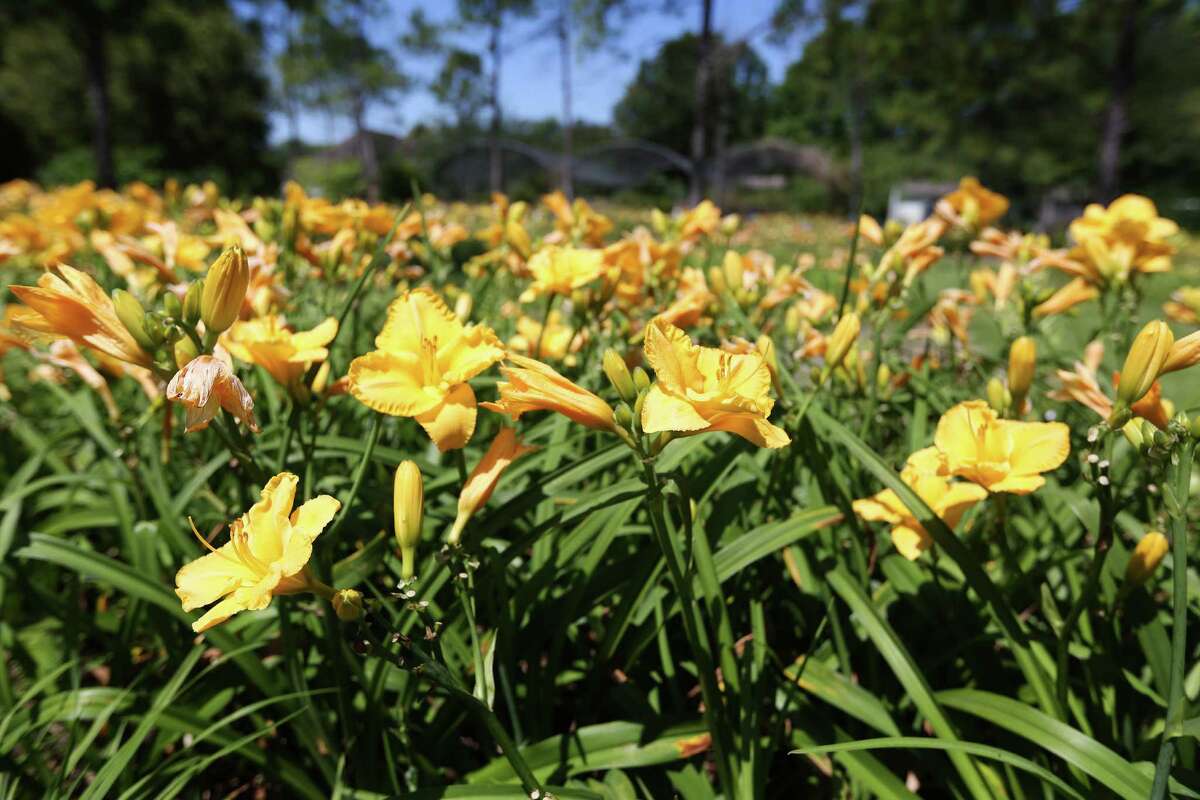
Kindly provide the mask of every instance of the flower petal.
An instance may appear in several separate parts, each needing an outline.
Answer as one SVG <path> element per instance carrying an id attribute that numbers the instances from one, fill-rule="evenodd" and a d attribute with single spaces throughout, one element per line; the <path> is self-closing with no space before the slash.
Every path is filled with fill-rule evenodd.
<path id="1" fill-rule="evenodd" d="M 452 449 L 460 449 L 468 443 L 475 428 L 477 411 L 475 394 L 468 383 L 461 383 L 451 389 L 444 401 L 416 418 L 442 453 Z"/>
<path id="2" fill-rule="evenodd" d="M 418 364 L 414 356 L 377 350 L 355 359 L 351 362 L 348 373 L 350 391 L 356 399 L 374 410 L 395 416 L 413 417 L 422 414 L 439 405 L 444 399 L 445 393 L 437 387 L 430 387 L 423 385 Z"/>
<path id="3" fill-rule="evenodd" d="M 654 433 L 666 431 L 681 432 L 692 432 L 706 430 L 710 427 L 710 422 L 699 414 L 693 406 L 684 400 L 664 390 L 659 384 L 655 382 L 648 391 L 643 402 L 641 418 L 642 429 L 647 433 Z"/>

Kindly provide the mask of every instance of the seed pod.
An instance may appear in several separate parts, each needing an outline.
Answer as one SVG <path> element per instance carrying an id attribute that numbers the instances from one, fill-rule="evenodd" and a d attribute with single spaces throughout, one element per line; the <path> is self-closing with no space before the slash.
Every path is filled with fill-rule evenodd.
<path id="1" fill-rule="evenodd" d="M 335 591 L 331 599 L 331 603 L 338 618 L 344 622 L 351 622 L 361 617 L 363 610 L 363 598 L 361 593 L 352 589 L 344 589 Z"/>

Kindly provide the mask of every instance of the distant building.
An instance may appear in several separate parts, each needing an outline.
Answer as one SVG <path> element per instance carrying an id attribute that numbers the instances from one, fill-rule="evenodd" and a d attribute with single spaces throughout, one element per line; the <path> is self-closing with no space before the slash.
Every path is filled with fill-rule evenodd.
<path id="1" fill-rule="evenodd" d="M 907 181 L 893 186 L 889 193 L 887 219 L 907 225 L 918 223 L 929 217 L 933 212 L 935 204 L 939 199 L 957 188 L 957 184 L 952 182 L 948 183 L 928 181 Z"/>

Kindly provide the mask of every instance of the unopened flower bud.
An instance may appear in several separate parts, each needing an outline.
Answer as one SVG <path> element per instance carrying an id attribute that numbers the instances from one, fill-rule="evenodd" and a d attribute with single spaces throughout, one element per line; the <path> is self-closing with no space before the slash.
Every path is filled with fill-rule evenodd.
<path id="1" fill-rule="evenodd" d="M 407 460 L 399 465 L 395 473 L 393 503 L 395 537 L 401 550 L 402 562 L 402 578 L 407 579 L 414 575 L 416 548 L 420 540 L 423 517 L 423 480 L 419 469 L 413 461 Z"/>
<path id="2" fill-rule="evenodd" d="M 177 320 L 182 318 L 182 303 L 179 297 L 174 292 L 168 291 L 163 298 L 163 309 L 168 316 Z"/>
<path id="3" fill-rule="evenodd" d="M 174 343 L 173 350 L 173 354 L 176 365 L 178 369 L 182 369 L 193 359 L 199 355 L 196 345 L 191 338 L 186 336 L 179 339 Z"/>
<path id="4" fill-rule="evenodd" d="M 1008 388 L 1017 406 L 1022 406 L 1031 386 L 1035 371 L 1036 357 L 1036 342 L 1032 337 L 1022 336 L 1015 340 L 1011 346 L 1009 355 L 1008 378 Z"/>
<path id="5" fill-rule="evenodd" d="M 204 282 L 200 305 L 201 316 L 209 333 L 218 334 L 228 329 L 239 316 L 249 283 L 249 267 L 244 253 L 240 245 L 236 243 L 225 249 L 210 268 Z"/>
<path id="6" fill-rule="evenodd" d="M 1156 434 L 1162 433 L 1157 427 L 1148 420 L 1139 417 L 1134 420 L 1138 422 L 1140 427 L 1144 444 L 1146 448 L 1152 447 L 1155 443 Z"/>
<path id="7" fill-rule="evenodd" d="M 203 290 L 203 280 L 196 280 L 189 287 L 185 295 L 182 305 L 182 319 L 187 325 L 194 326 L 200 319 L 201 313 L 200 309 Z"/>
<path id="8" fill-rule="evenodd" d="M 145 310 L 134 296 L 125 290 L 118 289 L 113 292 L 112 297 L 118 319 L 142 349 L 151 350 L 156 349 L 156 344 L 149 335 L 147 325 L 147 318 Z"/>
<path id="9" fill-rule="evenodd" d="M 348 622 L 356 620 L 363 614 L 363 596 L 359 591 L 351 589 L 344 589 L 335 591 L 331 599 L 331 603 L 336 614 L 341 621 Z"/>
<path id="10" fill-rule="evenodd" d="M 860 332 L 861 324 L 858 314 L 849 312 L 841 317 L 829 338 L 825 358 L 827 369 L 834 369 L 844 360 L 855 342 Z"/>
<path id="11" fill-rule="evenodd" d="M 639 394 L 648 390 L 651 385 L 651 381 L 647 372 L 640 366 L 633 369 L 633 377 L 635 388 Z"/>
<path id="12" fill-rule="evenodd" d="M 466 322 L 470 317 L 473 307 L 473 297 L 471 294 L 464 292 L 456 299 L 454 310 L 455 316 L 461 321 Z"/>
<path id="13" fill-rule="evenodd" d="M 602 364 L 604 372 L 620 397 L 627 403 L 633 403 L 636 399 L 637 393 L 632 376 L 624 359 L 614 348 L 608 348 L 604 354 Z"/>
<path id="14" fill-rule="evenodd" d="M 742 258 L 739 254 L 733 251 L 727 251 L 724 257 L 722 267 L 723 275 L 727 284 L 728 288 L 735 291 L 743 288 L 744 282 L 745 269 Z"/>
<path id="15" fill-rule="evenodd" d="M 614 411 L 614 421 L 618 427 L 628 430 L 632 427 L 634 416 L 633 412 L 629 405 L 623 402 L 619 404 Z"/>
<path id="16" fill-rule="evenodd" d="M 1174 343 L 1174 337 L 1169 327 L 1162 320 L 1154 320 L 1143 327 L 1132 344 L 1121 371 L 1117 389 L 1118 400 L 1126 406 L 1131 406 L 1143 397 L 1151 388 L 1158 377 Z"/>
<path id="17" fill-rule="evenodd" d="M 1131 446 L 1140 451 L 1145 449 L 1148 445 L 1142 431 L 1141 422 L 1140 418 L 1135 418 L 1128 421 L 1121 429 L 1123 434 Z"/>
<path id="18" fill-rule="evenodd" d="M 994 377 L 989 380 L 986 389 L 987 393 L 988 405 L 998 413 L 1002 414 L 1006 412 L 1010 403 L 1010 395 L 1003 383 L 999 378 Z"/>
<path id="19" fill-rule="evenodd" d="M 1146 582 L 1153 574 L 1165 556 L 1169 548 L 1168 539 L 1162 533 L 1155 531 L 1149 531 L 1139 541 L 1130 557 L 1125 574 L 1126 581 L 1134 585 L 1140 585 Z"/>

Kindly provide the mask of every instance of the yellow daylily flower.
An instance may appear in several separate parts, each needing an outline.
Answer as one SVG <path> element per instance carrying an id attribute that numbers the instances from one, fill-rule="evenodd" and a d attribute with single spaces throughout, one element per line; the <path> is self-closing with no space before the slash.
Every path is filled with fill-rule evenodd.
<path id="1" fill-rule="evenodd" d="M 153 363 L 150 355 L 143 350 L 118 317 L 113 301 L 90 275 L 65 264 L 58 264 L 58 274 L 46 272 L 39 278 L 37 287 L 16 285 L 9 287 L 32 313 L 20 316 L 20 326 L 38 333 L 65 336 L 81 346 L 88 347 L 127 363 L 148 367 Z"/>
<path id="2" fill-rule="evenodd" d="M 1148 273 L 1169 271 L 1175 248 L 1166 240 L 1178 233 L 1178 226 L 1173 221 L 1159 216 L 1155 205 L 1149 198 L 1128 194 L 1116 199 L 1107 207 L 1097 204 L 1089 205 L 1082 216 L 1072 222 L 1069 231 L 1076 244 L 1069 254 L 1075 268 L 1092 283 L 1101 284 L 1114 280 L 1122 282 L 1135 272 Z"/>
<path id="3" fill-rule="evenodd" d="M 647 361 L 655 369 L 657 380 L 646 393 L 640 422 L 645 433 L 673 432 L 688 436 L 705 431 L 722 430 L 736 434 L 762 447 L 783 447 L 790 441 L 785 431 L 767 421 L 774 403 L 770 395 L 771 375 L 761 353 L 735 355 L 716 348 L 696 346 L 682 330 L 658 318 L 647 327 L 644 349 Z"/>
<path id="4" fill-rule="evenodd" d="M 389 306 L 386 323 L 375 341 L 378 349 L 355 359 L 350 365 L 348 375 L 350 393 L 370 408 L 390 415 L 416 418 L 441 451 L 464 447 L 473 433 L 476 417 L 476 399 L 468 381 L 502 359 L 504 351 L 494 332 L 486 326 L 462 324 L 437 294 L 426 287 L 404 293 Z"/>
<path id="5" fill-rule="evenodd" d="M 523 314 L 516 322 L 517 334 L 509 339 L 509 348 L 514 351 L 526 353 L 531 357 L 548 360 L 563 361 L 569 366 L 573 366 L 575 362 L 574 354 L 578 352 L 587 340 L 587 330 L 569 325 L 560 313 L 553 311 L 549 316 L 543 333 L 543 322 Z"/>
<path id="6" fill-rule="evenodd" d="M 910 456 L 901 472 L 901 479 L 952 529 L 956 526 L 964 513 L 973 505 L 987 497 L 987 490 L 975 483 L 952 481 L 945 473 L 941 455 L 934 446 L 917 451 Z M 851 504 L 854 510 L 863 520 L 886 522 L 892 526 L 891 537 L 898 552 L 909 560 L 914 560 L 932 544 L 932 538 L 892 489 L 886 489 L 869 498 L 856 500 Z"/>
<path id="7" fill-rule="evenodd" d="M 539 296 L 550 294 L 569 296 L 574 291 L 599 278 L 605 272 L 604 253 L 600 250 L 548 246 L 540 249 L 529 258 L 528 269 L 535 282 L 521 295 L 521 302 L 528 302 Z"/>
<path id="8" fill-rule="evenodd" d="M 283 316 L 268 316 L 256 319 L 236 322 L 226 331 L 221 340 L 225 348 L 240 361 L 261 366 L 280 384 L 291 389 L 297 389 L 311 364 L 324 362 L 329 353 L 326 347 L 338 333 L 338 321 L 331 316 L 309 331 L 294 331 L 288 328 Z"/>
<path id="9" fill-rule="evenodd" d="M 1064 312 L 1077 305 L 1099 297 L 1099 290 L 1082 277 L 1077 277 L 1057 290 L 1047 299 L 1032 309 L 1032 317 L 1039 318 Z"/>
<path id="10" fill-rule="evenodd" d="M 220 601 L 192 624 L 193 630 L 199 633 L 225 621 L 239 611 L 265 609 L 275 595 L 309 592 L 332 598 L 333 590 L 313 578 L 307 569 L 314 541 L 340 508 L 339 500 L 321 494 L 292 511 L 298 480 L 294 474 L 284 472 L 272 477 L 261 493 L 261 499 L 239 518 L 230 524 L 230 541 L 215 549 L 196 532 L 197 537 L 211 552 L 181 568 L 176 575 L 176 591 L 186 612 Z"/>
<path id="11" fill-rule="evenodd" d="M 957 189 L 939 200 L 936 207 L 936 213 L 951 223 L 971 228 L 981 228 L 990 224 L 1004 215 L 1009 207 L 1009 200 L 1002 195 L 987 189 L 974 177 L 968 176 L 962 178 Z"/>
<path id="12" fill-rule="evenodd" d="M 576 422 L 592 429 L 615 431 L 612 408 L 600 397 L 572 382 L 547 365 L 535 359 L 509 353 L 506 360 L 515 366 L 501 366 L 501 372 L 507 380 L 496 384 L 500 394 L 499 401 L 481 403 L 483 407 L 506 415 L 515 421 L 526 412 L 546 410 L 561 413 Z"/>
<path id="13" fill-rule="evenodd" d="M 976 400 L 961 403 L 947 411 L 939 421 L 935 435 L 935 446 L 945 459 L 946 470 L 950 474 L 968 479 L 994 493 L 1029 494 L 1046 483 L 1042 473 L 1055 469 L 1065 461 L 1070 451 L 1068 426 L 1058 422 L 1044 423 L 1003 420 L 983 401 Z"/>

